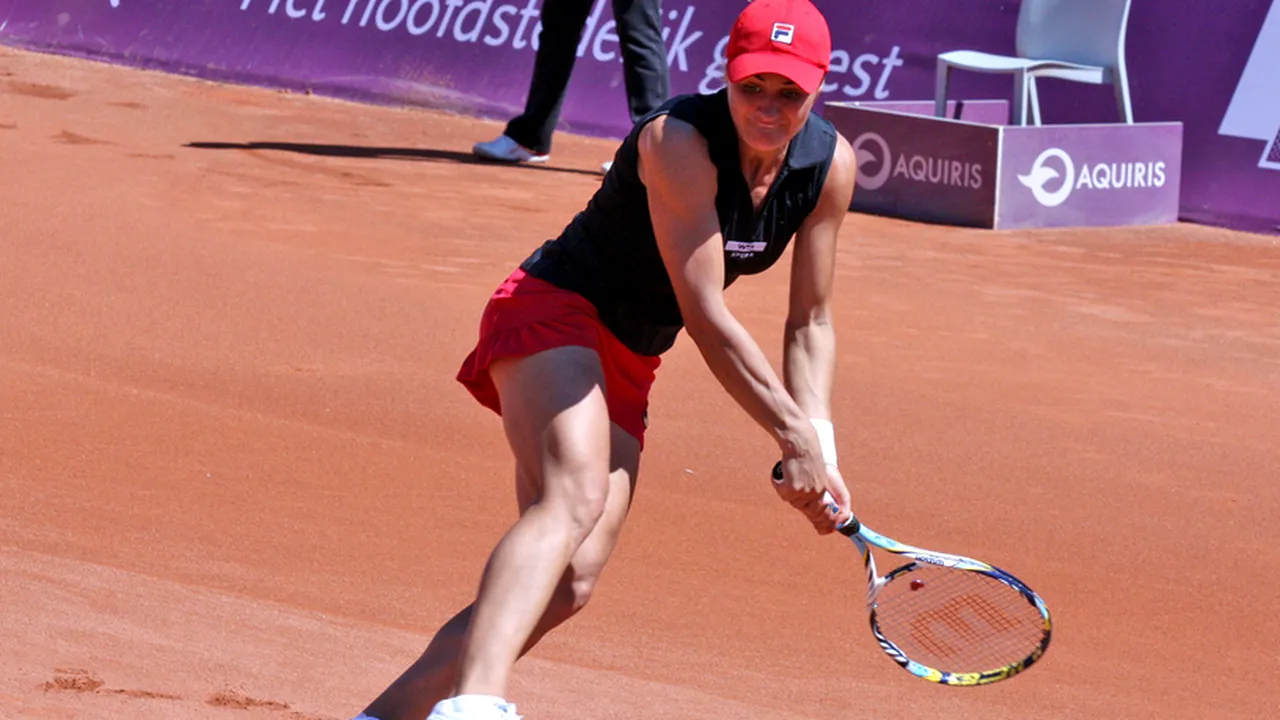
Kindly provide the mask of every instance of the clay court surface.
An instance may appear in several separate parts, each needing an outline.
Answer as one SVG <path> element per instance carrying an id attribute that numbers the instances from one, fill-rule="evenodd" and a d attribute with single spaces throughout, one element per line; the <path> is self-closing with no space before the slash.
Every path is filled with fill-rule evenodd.
<path id="1" fill-rule="evenodd" d="M 470 598 L 486 555 L 514 515 L 511 468 L 497 419 L 453 381 L 487 294 L 535 244 L 557 233 L 597 185 L 611 142 L 561 135 L 546 169 L 474 164 L 468 149 L 502 125 L 423 111 L 376 108 L 0 49 L 0 718 L 144 718 L 345 719 L 356 713 L 419 652 L 437 626 Z M 1023 576 L 1049 600 L 1056 636 L 1042 664 L 1010 682 L 979 689 L 945 689 L 914 679 L 881 654 L 866 629 L 860 568 L 846 540 L 818 537 L 768 487 L 775 446 L 717 387 L 686 336 L 667 357 L 654 392 L 648 446 L 630 522 L 593 605 L 519 663 L 512 698 L 529 719 L 860 719 L 1265 718 L 1280 715 L 1280 548 L 1280 252 L 1275 239 L 1192 225 L 1124 230 L 995 233 L 849 215 L 838 260 L 840 371 L 835 411 L 844 468 L 866 523 L 903 541 L 986 558 Z M 730 303 L 777 362 L 786 272 L 776 271 L 734 285 Z"/>

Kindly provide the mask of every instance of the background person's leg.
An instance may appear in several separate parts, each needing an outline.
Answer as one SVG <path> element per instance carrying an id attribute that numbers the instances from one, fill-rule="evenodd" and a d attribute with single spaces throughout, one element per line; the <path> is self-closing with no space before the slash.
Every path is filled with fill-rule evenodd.
<path id="1" fill-rule="evenodd" d="M 624 69 L 624 76 L 629 112 L 633 123 L 661 105 L 669 98 L 669 71 L 666 48 L 662 36 L 662 0 L 613 0 L 613 10 L 617 24 Z"/>
<path id="2" fill-rule="evenodd" d="M 593 5 L 593 0 L 546 0 L 541 15 L 542 27 L 524 112 L 507 123 L 505 134 L 521 145 L 541 155 L 550 153 L 553 135 L 577 57 L 577 50 L 585 24 Z"/>

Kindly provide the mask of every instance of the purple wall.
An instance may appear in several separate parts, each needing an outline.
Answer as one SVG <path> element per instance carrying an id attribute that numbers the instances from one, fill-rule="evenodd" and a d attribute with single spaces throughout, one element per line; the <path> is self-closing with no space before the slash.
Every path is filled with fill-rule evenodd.
<path id="1" fill-rule="evenodd" d="M 493 117 L 507 117 L 522 105 L 537 35 L 537 0 L 0 0 L 0 42 L 213 78 L 300 89 L 364 100 L 428 105 Z M 1185 127 L 1181 214 L 1186 219 L 1271 232 L 1280 232 L 1280 162 L 1266 156 L 1280 154 L 1280 0 L 1198 0 L 1181 0 L 1176 9 L 1166 0 L 1134 0 L 1129 38 L 1129 69 L 1137 121 L 1182 121 Z M 916 100 L 932 98 L 934 57 L 944 50 L 966 48 L 1011 53 L 1018 3 L 993 0 L 815 0 L 831 21 L 835 49 L 824 100 Z M 599 0 L 579 49 L 579 64 L 563 113 L 563 128 L 596 135 L 621 136 L 627 124 L 616 38 L 606 0 Z M 712 91 L 721 85 L 723 39 L 743 0 L 666 0 L 673 92 Z M 1041 82 L 1045 120 L 1053 123 L 1111 121 L 1115 116 L 1110 88 Z M 953 98 L 1006 98 L 1012 84 L 1004 78 L 957 73 L 952 86 Z"/>

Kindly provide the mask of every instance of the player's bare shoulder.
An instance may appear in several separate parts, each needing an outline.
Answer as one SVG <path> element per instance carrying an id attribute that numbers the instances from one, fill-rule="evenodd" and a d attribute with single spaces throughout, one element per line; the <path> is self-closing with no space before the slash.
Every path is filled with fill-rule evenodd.
<path id="1" fill-rule="evenodd" d="M 856 154 L 845 137 L 837 131 L 833 155 L 816 213 L 818 221 L 843 215 L 851 203 L 856 181 L 857 163 Z"/>
<path id="2" fill-rule="evenodd" d="M 837 176 L 838 184 L 843 186 L 847 184 L 850 194 L 857 176 L 857 158 L 851 144 L 843 134 L 837 131 L 836 140 L 831 167 L 829 171 L 829 177 L 833 175 Z"/>
<path id="3" fill-rule="evenodd" d="M 691 123 L 667 114 L 662 114 L 648 122 L 641 130 L 639 138 L 641 152 L 657 150 L 664 146 L 674 145 L 682 145 L 686 143 L 701 143 L 705 149 L 706 143 L 700 132 Z"/>
<path id="4" fill-rule="evenodd" d="M 638 138 L 639 175 L 642 183 L 650 187 L 656 182 L 677 180 L 682 177 L 686 180 L 706 170 L 714 171 L 710 159 L 707 140 L 697 128 L 687 121 L 664 114 L 648 122 L 640 131 Z"/>

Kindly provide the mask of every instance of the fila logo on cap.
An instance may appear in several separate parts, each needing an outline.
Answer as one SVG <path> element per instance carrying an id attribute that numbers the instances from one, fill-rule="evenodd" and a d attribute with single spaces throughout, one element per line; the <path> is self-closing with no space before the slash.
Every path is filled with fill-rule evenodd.
<path id="1" fill-rule="evenodd" d="M 795 25 L 781 22 L 777 22 L 773 24 L 771 35 L 771 40 L 776 43 L 791 45 L 793 41 L 795 29 Z"/>

